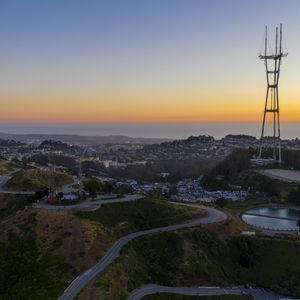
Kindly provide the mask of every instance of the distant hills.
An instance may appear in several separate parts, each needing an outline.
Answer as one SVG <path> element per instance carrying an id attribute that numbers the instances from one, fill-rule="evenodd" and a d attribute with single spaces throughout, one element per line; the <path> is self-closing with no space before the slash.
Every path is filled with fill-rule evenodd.
<path id="1" fill-rule="evenodd" d="M 149 144 L 160 143 L 168 141 L 171 141 L 171 139 L 153 138 L 140 138 L 124 136 L 120 135 L 100 136 L 90 136 L 74 135 L 50 134 L 15 134 L 1 133 L 0 131 L 0 138 L 5 139 L 11 139 L 16 141 L 27 142 L 41 142 L 44 140 L 59 140 L 65 142 L 72 143 L 76 144 L 77 143 L 93 146 L 103 144 L 140 144 L 144 145 Z"/>

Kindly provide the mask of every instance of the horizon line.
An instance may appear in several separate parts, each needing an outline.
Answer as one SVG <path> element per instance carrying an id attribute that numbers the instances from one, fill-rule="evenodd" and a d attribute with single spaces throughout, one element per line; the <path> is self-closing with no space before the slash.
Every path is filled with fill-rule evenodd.
<path id="1" fill-rule="evenodd" d="M 261 123 L 261 121 L 260 120 L 254 121 L 245 121 L 233 120 L 231 121 L 225 120 L 223 121 L 0 121 L 0 124 L 33 124 L 31 125 L 40 124 L 47 124 L 51 125 L 60 124 L 66 125 L 79 124 L 134 124 L 196 124 L 223 123 Z M 289 120 L 287 121 L 281 121 L 281 123 L 300 123 L 300 120 Z M 265 123 L 271 123 L 274 121 L 269 121 Z"/>

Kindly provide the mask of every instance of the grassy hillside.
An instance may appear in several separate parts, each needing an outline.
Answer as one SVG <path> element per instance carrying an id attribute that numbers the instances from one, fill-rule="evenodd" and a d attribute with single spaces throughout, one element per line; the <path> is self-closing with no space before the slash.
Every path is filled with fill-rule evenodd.
<path id="1" fill-rule="evenodd" d="M 27 205 L 32 202 L 33 198 L 33 196 L 23 195 L 18 195 L 6 194 L 0 193 L 0 221 L 5 218 L 6 218 L 11 215 L 22 209 Z"/>
<path id="2" fill-rule="evenodd" d="M 15 206 L 19 201 L 23 208 L 12 214 L 5 215 L 5 220 L 0 220 L 0 299 L 32 300 L 37 299 L 56 299 L 76 276 L 96 263 L 114 243 L 120 235 L 120 231 L 126 222 L 133 222 L 134 215 L 131 213 L 136 212 L 134 203 L 127 203 L 128 208 L 108 205 L 101 208 L 92 214 L 93 218 L 86 217 L 80 218 L 72 212 L 61 211 L 35 210 L 29 206 L 22 205 L 23 198 L 6 198 L 2 201 L 13 201 Z M 172 213 L 180 220 L 184 217 L 189 216 L 189 211 L 177 209 L 162 200 L 147 199 L 138 206 L 142 216 L 149 217 L 150 212 L 159 213 L 159 218 L 153 218 L 152 223 L 147 223 L 147 226 L 155 226 L 166 222 Z M 115 220 L 116 208 L 128 211 Z M 128 225 L 126 231 L 135 228 Z M 144 226 L 143 223 L 138 222 L 136 226 Z"/>
<path id="3" fill-rule="evenodd" d="M 14 167 L 15 166 L 13 162 L 10 162 L 3 160 L 0 159 L 0 176 L 4 175 L 9 172 L 13 171 Z"/>
<path id="4" fill-rule="evenodd" d="M 9 300 L 14 299 L 18 300 L 51 299 L 56 299 L 68 285 L 70 281 L 83 271 L 95 264 L 105 253 L 115 240 L 112 232 L 91 221 L 79 219 L 69 212 L 60 212 L 41 210 L 34 210 L 30 207 L 27 207 L 1 222 L 0 239 L 0 299 Z"/>
<path id="5" fill-rule="evenodd" d="M 99 278 L 86 290 L 81 299 L 84 299 L 90 290 L 97 295 L 108 295 L 102 299 L 126 299 L 129 293 L 143 284 L 154 283 L 165 285 L 187 286 L 214 285 L 243 284 L 248 282 L 272 289 L 281 293 L 300 297 L 300 259 L 299 255 L 300 243 L 273 239 L 233 237 L 226 240 L 220 240 L 217 234 L 208 229 L 198 228 L 175 232 L 161 233 L 141 238 L 130 243 L 123 252 L 119 259 L 115 262 L 103 276 Z"/>
<path id="6" fill-rule="evenodd" d="M 0 298 L 4 300 L 17 299 L 28 299 L 32 300 L 45 299 L 54 299 L 57 292 L 61 290 L 64 285 L 58 277 L 52 277 L 51 273 L 55 272 L 58 275 L 68 271 L 69 267 L 60 256 L 56 256 L 50 253 L 42 258 L 39 257 L 39 253 L 37 245 L 37 238 L 35 230 L 35 226 L 37 221 L 35 213 L 31 213 L 26 215 L 22 223 L 18 224 L 16 229 L 5 232 L 1 232 L 0 255 Z"/>
<path id="7" fill-rule="evenodd" d="M 189 208 L 183 207 L 177 207 L 162 199 L 158 199 L 149 197 L 134 202 L 120 203 L 105 205 L 100 209 L 94 212 L 81 212 L 77 213 L 77 216 L 96 221 L 109 228 L 116 229 L 122 227 L 123 229 L 122 234 L 126 231 L 136 231 L 151 228 L 165 226 L 178 223 L 190 216 L 191 212 L 194 211 Z"/>
<path id="8" fill-rule="evenodd" d="M 43 170 L 35 169 L 29 169 L 27 170 L 20 170 L 10 179 L 6 185 L 6 188 L 10 190 L 27 191 L 35 191 L 39 189 L 48 185 L 48 172 Z M 71 176 L 62 173 L 54 172 L 53 183 L 54 187 L 58 189 L 64 184 L 68 184 L 73 182 Z"/>

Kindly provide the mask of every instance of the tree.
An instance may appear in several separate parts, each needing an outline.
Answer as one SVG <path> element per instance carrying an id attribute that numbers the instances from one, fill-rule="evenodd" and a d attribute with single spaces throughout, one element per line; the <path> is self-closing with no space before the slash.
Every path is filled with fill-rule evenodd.
<path id="1" fill-rule="evenodd" d="M 246 253 L 244 253 L 239 256 L 239 260 L 238 260 L 240 265 L 244 268 L 251 268 L 253 265 L 253 259 Z"/>
<path id="2" fill-rule="evenodd" d="M 41 188 L 35 192 L 35 196 L 36 200 L 37 200 L 41 199 L 47 195 L 48 195 L 48 189 L 47 187 L 43 187 Z"/>
<path id="3" fill-rule="evenodd" d="M 290 191 L 287 198 L 289 202 L 296 205 L 300 205 L 300 185 L 296 188 L 298 189 L 294 189 Z"/>
<path id="4" fill-rule="evenodd" d="M 228 189 L 228 183 L 231 183 L 235 181 L 241 172 L 247 170 L 250 166 L 251 151 L 249 150 L 239 149 L 234 151 L 229 155 L 214 168 L 207 174 L 203 178 L 201 182 L 204 187 L 209 190 Z"/>
<path id="5" fill-rule="evenodd" d="M 219 198 L 216 200 L 216 204 L 220 207 L 223 208 L 224 207 L 228 204 L 228 200 L 222 197 L 223 198 Z"/>
<path id="6" fill-rule="evenodd" d="M 103 185 L 102 189 L 104 193 L 112 193 L 114 190 L 114 183 L 110 181 L 106 181 Z"/>
<path id="7" fill-rule="evenodd" d="M 101 190 L 101 186 L 100 182 L 97 179 L 91 178 L 84 180 L 83 183 L 84 190 L 87 191 L 92 198 L 95 198 L 100 190 Z"/>

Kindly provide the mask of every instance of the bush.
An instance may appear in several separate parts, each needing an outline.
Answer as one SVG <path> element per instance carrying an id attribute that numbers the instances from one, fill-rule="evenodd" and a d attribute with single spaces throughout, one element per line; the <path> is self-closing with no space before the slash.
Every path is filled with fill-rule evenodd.
<path id="1" fill-rule="evenodd" d="M 289 202 L 295 205 L 300 205 L 300 185 L 296 188 L 298 189 L 294 189 L 289 192 L 287 199 Z"/>

